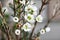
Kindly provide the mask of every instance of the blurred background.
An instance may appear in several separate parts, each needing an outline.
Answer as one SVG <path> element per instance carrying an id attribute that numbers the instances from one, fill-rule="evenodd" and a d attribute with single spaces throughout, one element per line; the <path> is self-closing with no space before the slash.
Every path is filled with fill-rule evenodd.
<path id="1" fill-rule="evenodd" d="M 49 25 L 49 26 L 51 29 L 51 31 L 47 33 L 45 33 L 45 34 L 40 36 L 40 39 L 43 40 L 60 40 L 60 16 L 58 16 L 52 20 Z M 48 5 L 45 5 L 44 8 L 45 8 L 41 13 L 43 14 L 41 14 L 44 18 L 43 22 L 42 23 L 38 23 L 36 28 L 34 32 L 34 33 L 38 32 L 40 28 L 43 28 L 45 24 L 46 24 L 48 19 L 54 14 L 52 14 L 53 12 L 54 6 L 58 1 L 60 5 L 60 0 L 51 0 Z M 35 4 L 38 8 L 39 9 L 40 8 L 42 3 L 41 4 L 41 0 L 32 0 L 37 4 Z M 4 8 L 4 6 L 8 6 L 8 2 L 7 1 L 13 2 L 10 0 L 0 0 L 2 2 L 3 6 Z M 58 12 L 59 14 L 60 12 L 60 11 Z M 9 11 L 11 11 L 10 9 Z M 60 7 L 60 6 L 59 5 L 59 7 Z M 0 31 L 0 33 L 1 33 L 1 32 Z M 1 38 L 1 37 L 0 36 L 0 38 Z"/>

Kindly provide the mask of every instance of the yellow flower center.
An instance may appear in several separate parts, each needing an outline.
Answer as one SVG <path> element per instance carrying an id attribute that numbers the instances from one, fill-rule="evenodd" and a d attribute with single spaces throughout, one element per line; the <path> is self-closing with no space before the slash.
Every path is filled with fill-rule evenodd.
<path id="1" fill-rule="evenodd" d="M 31 20 L 31 17 L 30 16 L 26 17 L 30 20 Z"/>
<path id="2" fill-rule="evenodd" d="M 28 27 L 29 26 L 25 25 L 25 29 L 28 29 Z"/>

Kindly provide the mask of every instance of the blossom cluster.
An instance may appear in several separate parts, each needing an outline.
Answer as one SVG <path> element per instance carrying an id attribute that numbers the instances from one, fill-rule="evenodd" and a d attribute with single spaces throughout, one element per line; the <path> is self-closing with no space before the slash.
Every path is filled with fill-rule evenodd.
<path id="1" fill-rule="evenodd" d="M 23 1 L 18 1 L 25 6 L 24 11 L 25 11 L 24 15 L 25 13 L 24 18 L 26 20 L 26 24 L 25 22 L 22 27 L 20 28 L 26 32 L 28 32 L 32 31 L 32 30 L 34 26 L 33 26 L 36 21 L 39 22 L 43 22 L 44 17 L 41 15 L 39 14 L 38 16 L 38 10 L 37 6 L 35 6 L 33 1 L 29 2 L 28 0 L 27 4 L 25 0 L 21 0 Z M 45 32 L 49 32 L 50 31 L 50 27 L 46 27 L 45 29 L 41 29 L 40 32 L 40 34 L 44 34 Z M 15 16 L 12 18 L 13 22 L 18 23 L 20 19 L 21 18 L 19 18 L 16 16 Z M 15 32 L 16 35 L 20 35 L 20 29 L 16 29 Z M 8 12 L 8 9 L 6 8 L 3 8 L 2 12 L 4 9 L 6 9 L 6 12 Z"/>

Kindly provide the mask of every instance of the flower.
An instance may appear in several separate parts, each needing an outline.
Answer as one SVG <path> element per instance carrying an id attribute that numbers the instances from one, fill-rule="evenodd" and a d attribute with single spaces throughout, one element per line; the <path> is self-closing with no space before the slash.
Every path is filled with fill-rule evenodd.
<path id="1" fill-rule="evenodd" d="M 20 3 L 25 5 L 25 0 L 21 0 L 23 1 L 20 1 Z"/>
<path id="2" fill-rule="evenodd" d="M 25 23 L 22 28 L 23 30 L 27 32 L 28 30 L 28 32 L 31 31 L 32 27 L 30 23 Z"/>
<path id="3" fill-rule="evenodd" d="M 36 18 L 37 23 L 38 22 L 42 22 L 43 21 L 43 17 L 40 15 L 39 14 Z"/>
<path id="4" fill-rule="evenodd" d="M 18 29 L 16 29 L 15 32 L 16 35 L 20 35 L 20 30 Z"/>
<path id="5" fill-rule="evenodd" d="M 33 23 L 35 22 L 34 17 L 33 15 L 29 14 L 24 16 L 26 17 L 25 18 L 28 22 Z"/>
<path id="6" fill-rule="evenodd" d="M 46 27 L 45 29 L 47 33 L 48 32 L 50 31 L 50 27 Z"/>
<path id="7" fill-rule="evenodd" d="M 20 21 L 19 20 L 18 17 L 13 17 L 13 21 L 16 22 Z"/>
<path id="8" fill-rule="evenodd" d="M 41 29 L 40 32 L 40 34 L 45 34 L 45 30 L 43 29 Z"/>
<path id="9" fill-rule="evenodd" d="M 27 14 L 31 14 L 35 16 L 36 14 L 37 16 L 37 7 L 34 5 L 29 5 L 25 7 L 25 11 Z"/>

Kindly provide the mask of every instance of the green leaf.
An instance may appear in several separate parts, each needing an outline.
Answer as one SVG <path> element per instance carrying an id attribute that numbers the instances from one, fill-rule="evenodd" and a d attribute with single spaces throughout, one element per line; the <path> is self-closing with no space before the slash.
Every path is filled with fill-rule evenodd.
<path id="1" fill-rule="evenodd" d="M 9 14 L 7 13 L 8 14 L 4 14 L 4 17 L 7 23 L 9 22 Z"/>
<path id="2" fill-rule="evenodd" d="M 0 16 L 0 27 L 2 24 L 2 18 Z"/>
<path id="3" fill-rule="evenodd" d="M 38 38 L 40 36 L 40 32 L 38 32 L 37 35 Z"/>
<path id="4" fill-rule="evenodd" d="M 9 7 L 14 10 L 14 6 L 10 3 L 9 2 Z"/>
<path id="5" fill-rule="evenodd" d="M 9 14 L 7 13 L 8 14 L 4 14 L 4 18 L 8 19 L 9 18 Z"/>
<path id="6" fill-rule="evenodd" d="M 5 40 L 4 34 L 2 34 L 2 36 L 1 40 Z"/>
<path id="7" fill-rule="evenodd" d="M 18 3 L 18 0 L 14 0 L 15 3 Z"/>
<path id="8" fill-rule="evenodd" d="M 13 33 L 17 28 L 16 25 L 18 23 L 14 23 L 13 29 Z"/>
<path id="9" fill-rule="evenodd" d="M 22 7 L 22 4 L 19 4 L 17 7 L 17 9 Z"/>
<path id="10" fill-rule="evenodd" d="M 29 32 L 25 32 L 23 29 L 22 34 L 23 34 L 22 37 L 23 35 L 22 40 L 28 40 Z"/>

